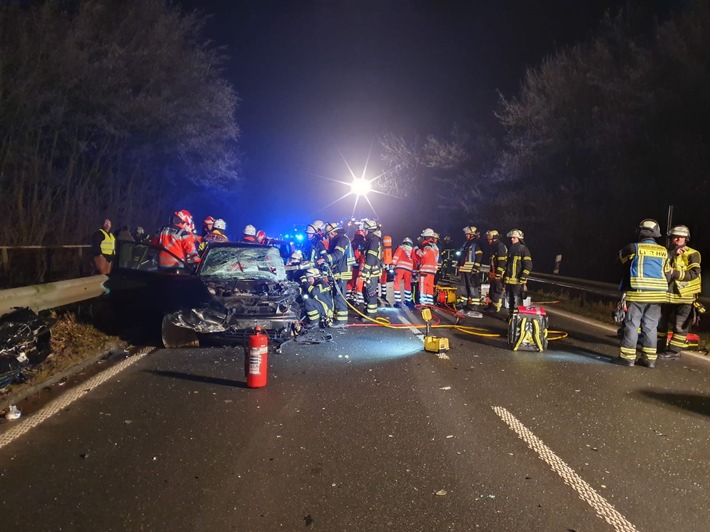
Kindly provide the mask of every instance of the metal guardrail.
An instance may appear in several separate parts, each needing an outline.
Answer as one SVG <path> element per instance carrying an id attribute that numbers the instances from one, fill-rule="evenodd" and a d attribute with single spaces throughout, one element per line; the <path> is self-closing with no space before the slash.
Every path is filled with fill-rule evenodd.
<path id="1" fill-rule="evenodd" d="M 103 295 L 106 291 L 103 284 L 108 278 L 105 274 L 92 276 L 10 289 L 0 291 L 0 316 L 10 312 L 15 307 L 29 307 L 37 312 L 43 310 L 91 299 Z"/>

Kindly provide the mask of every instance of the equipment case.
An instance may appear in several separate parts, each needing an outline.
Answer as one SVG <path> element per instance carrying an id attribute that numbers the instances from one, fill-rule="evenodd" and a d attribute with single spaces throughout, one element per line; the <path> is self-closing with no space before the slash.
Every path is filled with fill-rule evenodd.
<path id="1" fill-rule="evenodd" d="M 515 309 L 513 314 L 510 319 L 508 326 L 508 345 L 513 351 L 522 350 L 528 350 L 542 352 L 546 350 L 548 341 L 547 337 L 548 319 L 544 308 L 531 306 L 520 306 Z"/>

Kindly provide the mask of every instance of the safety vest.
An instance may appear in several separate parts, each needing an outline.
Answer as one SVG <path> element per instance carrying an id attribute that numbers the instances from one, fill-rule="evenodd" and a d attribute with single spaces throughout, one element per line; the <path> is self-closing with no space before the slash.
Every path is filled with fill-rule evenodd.
<path id="1" fill-rule="evenodd" d="M 195 245 L 194 236 L 186 231 L 175 227 L 163 227 L 156 239 L 156 243 L 166 251 L 159 252 L 159 266 L 162 268 L 176 268 L 183 267 L 188 260 L 197 255 Z"/>
<path id="2" fill-rule="evenodd" d="M 100 245 L 100 250 L 103 255 L 112 256 L 115 252 L 115 239 L 114 235 L 107 232 L 103 229 L 100 229 L 101 233 L 105 236 Z"/>
<path id="3" fill-rule="evenodd" d="M 396 270 L 397 269 L 405 270 L 410 272 L 414 270 L 414 265 L 413 252 L 411 247 L 399 246 L 396 250 L 394 254 L 392 263 Z"/>
<path id="4" fill-rule="evenodd" d="M 464 244 L 461 250 L 461 254 L 458 261 L 458 266 L 460 267 L 460 271 L 464 273 L 476 273 L 480 270 L 482 254 L 483 254 L 482 250 L 474 240 L 467 240 Z"/>
<path id="5" fill-rule="evenodd" d="M 695 300 L 695 296 L 701 293 L 702 288 L 701 279 L 701 270 L 700 266 L 701 258 L 699 252 L 687 246 L 684 246 L 684 252 L 680 254 L 674 254 L 670 260 L 672 269 L 679 271 L 680 277 L 671 283 L 669 295 L 669 302 L 677 304 L 684 303 L 690 304 Z"/>
<path id="6" fill-rule="evenodd" d="M 420 273 L 423 275 L 429 274 L 433 275 L 436 274 L 438 267 L 438 254 L 439 256 L 438 248 L 432 241 L 424 246 L 421 258 L 421 262 L 419 268 Z"/>
<path id="7" fill-rule="evenodd" d="M 650 239 L 631 244 L 625 247 L 620 254 L 621 263 L 629 265 L 628 276 L 628 284 L 625 288 L 627 302 L 663 303 L 667 301 L 669 286 L 667 274 L 670 270 L 667 249 Z"/>

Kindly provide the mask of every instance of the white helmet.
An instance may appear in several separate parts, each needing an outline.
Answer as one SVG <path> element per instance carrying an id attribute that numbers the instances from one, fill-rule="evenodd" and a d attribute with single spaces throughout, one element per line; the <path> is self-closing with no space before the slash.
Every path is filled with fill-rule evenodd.
<path id="1" fill-rule="evenodd" d="M 342 229 L 342 225 L 338 222 L 331 222 L 325 225 L 325 232 L 328 233 Z"/>
<path id="2" fill-rule="evenodd" d="M 296 260 L 300 261 L 303 260 L 303 254 L 301 250 L 296 250 L 290 255 L 290 259 L 292 260 Z"/>
<path id="3" fill-rule="evenodd" d="M 222 230 L 226 230 L 226 222 L 222 219 L 216 219 L 213 224 L 213 228 L 215 229 Z"/>
<path id="4" fill-rule="evenodd" d="M 512 229 L 512 230 L 508 232 L 506 236 L 509 238 L 513 238 L 514 237 L 520 239 L 524 239 L 524 233 L 520 230 L 516 229 Z"/>
<path id="5" fill-rule="evenodd" d="M 476 227 L 474 226 L 466 226 L 468 227 L 464 227 L 463 230 L 466 235 L 471 234 L 478 234 L 478 231 Z"/>
<path id="6" fill-rule="evenodd" d="M 250 224 L 246 226 L 245 227 L 243 233 L 246 236 L 255 236 L 256 234 L 256 230 L 254 226 Z"/>
<path id="7" fill-rule="evenodd" d="M 320 277 L 321 273 L 319 269 L 317 268 L 310 268 L 306 270 L 306 277 Z"/>
<path id="8" fill-rule="evenodd" d="M 373 232 L 379 229 L 380 227 L 378 223 L 374 220 L 370 219 L 365 219 L 362 224 L 363 229 L 367 231 Z"/>
<path id="9" fill-rule="evenodd" d="M 310 238 L 323 230 L 325 223 L 321 220 L 316 220 L 308 225 L 306 229 L 306 233 L 308 236 Z"/>
<path id="10" fill-rule="evenodd" d="M 424 238 L 434 238 L 436 234 L 433 229 L 429 228 L 425 228 L 422 232 L 420 236 Z"/>
<path id="11" fill-rule="evenodd" d="M 674 227 L 668 232 L 668 236 L 672 236 L 683 237 L 687 239 L 685 240 L 690 240 L 690 232 L 688 227 L 683 225 L 679 225 Z"/>

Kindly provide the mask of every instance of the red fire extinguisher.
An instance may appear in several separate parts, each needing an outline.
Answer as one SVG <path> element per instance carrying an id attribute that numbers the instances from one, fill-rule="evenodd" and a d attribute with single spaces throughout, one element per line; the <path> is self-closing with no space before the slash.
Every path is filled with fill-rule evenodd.
<path id="1" fill-rule="evenodd" d="M 267 364 L 268 360 L 268 336 L 262 332 L 262 328 L 257 326 L 254 333 L 249 338 L 248 347 L 245 358 L 245 374 L 247 387 L 252 388 L 258 388 L 266 385 L 268 372 Z"/>

